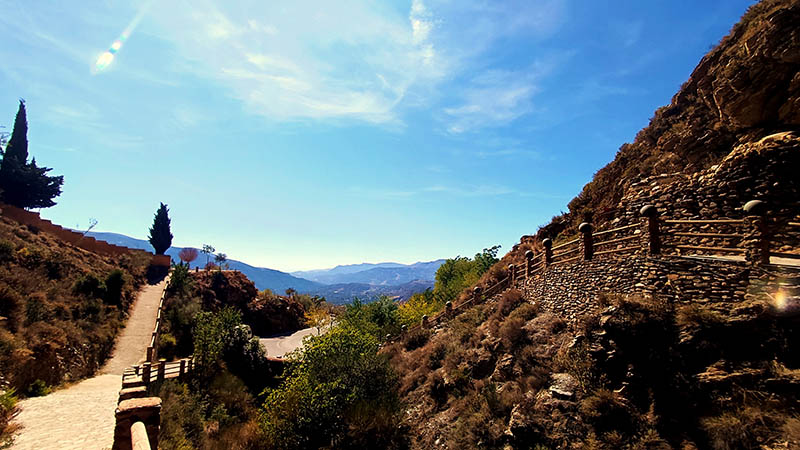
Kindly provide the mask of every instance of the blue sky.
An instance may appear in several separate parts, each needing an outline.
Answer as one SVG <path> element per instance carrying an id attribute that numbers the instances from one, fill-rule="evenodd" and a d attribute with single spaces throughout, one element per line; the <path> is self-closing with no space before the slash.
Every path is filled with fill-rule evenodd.
<path id="1" fill-rule="evenodd" d="M 456 0 L 370 1 L 94 1 L 0 0 L 3 35 L 0 50 L 0 124 L 11 128 L 19 97 L 27 99 L 30 153 L 65 179 L 62 197 L 41 215 L 65 226 L 85 228 L 92 217 L 99 221 L 96 229 L 145 238 L 159 201 L 169 204 L 176 246 L 211 244 L 231 257 L 256 265 L 285 270 L 324 268 L 339 264 L 386 261 L 409 262 L 472 254 L 497 243 L 503 251 L 560 212 L 585 183 L 646 125 L 656 108 L 667 103 L 703 55 L 727 33 L 753 1 L 498 1 Z M 107 68 L 98 71 L 95 62 L 131 24 L 136 25 Z"/>

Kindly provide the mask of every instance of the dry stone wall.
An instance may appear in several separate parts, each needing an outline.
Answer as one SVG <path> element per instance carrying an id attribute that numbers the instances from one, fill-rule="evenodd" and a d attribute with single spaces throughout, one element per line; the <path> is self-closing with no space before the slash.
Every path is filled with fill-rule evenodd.
<path id="1" fill-rule="evenodd" d="M 771 228 L 778 231 L 774 237 L 776 251 L 793 251 L 800 240 L 800 228 L 785 227 L 786 222 L 797 221 L 800 211 L 800 178 L 797 174 L 797 169 L 800 165 L 800 137 L 791 132 L 772 134 L 756 142 L 739 145 L 717 165 L 691 175 L 676 173 L 663 174 L 645 178 L 630 185 L 614 214 L 616 218 L 600 229 L 633 223 L 638 220 L 641 207 L 645 205 L 654 205 L 662 216 L 672 219 L 725 218 L 739 219 L 743 217 L 742 205 L 751 200 L 766 201 Z"/>
<path id="2" fill-rule="evenodd" d="M 701 258 L 631 256 L 629 257 L 577 262 L 572 264 L 552 266 L 526 280 L 522 280 L 519 286 L 524 292 L 526 297 L 538 303 L 543 309 L 573 320 L 585 314 L 597 311 L 603 307 L 600 297 L 604 294 L 633 294 L 654 295 L 676 302 L 688 303 L 693 302 L 704 303 L 723 312 L 729 312 L 732 305 L 745 299 L 751 284 L 764 287 L 764 283 L 759 281 L 771 270 L 755 269 L 748 263 L 735 261 L 723 261 Z"/>

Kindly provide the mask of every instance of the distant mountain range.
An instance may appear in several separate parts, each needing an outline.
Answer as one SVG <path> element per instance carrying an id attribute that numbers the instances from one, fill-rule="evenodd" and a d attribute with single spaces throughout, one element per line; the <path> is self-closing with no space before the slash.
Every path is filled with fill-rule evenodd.
<path id="1" fill-rule="evenodd" d="M 368 263 L 349 265 L 342 265 L 326 270 L 298 271 L 290 274 L 324 284 L 353 283 L 364 283 L 372 285 L 399 285 L 418 280 L 434 281 L 437 270 L 445 260 L 442 259 L 428 262 L 419 262 L 408 265 L 396 263 L 384 263 L 372 264 Z"/>
<path id="2" fill-rule="evenodd" d="M 282 294 L 289 287 L 300 293 L 323 296 L 330 302 L 338 304 L 348 303 L 355 297 L 368 301 L 384 295 L 403 299 L 407 299 L 413 294 L 433 287 L 436 269 L 445 261 L 443 259 L 406 265 L 397 263 L 359 264 L 338 266 L 331 269 L 304 271 L 289 273 L 267 268 L 255 267 L 236 260 L 227 259 L 230 269 L 240 271 L 253 281 L 259 290 L 268 289 Z M 86 234 L 109 243 L 153 252 L 153 248 L 148 241 L 110 232 L 90 232 Z M 179 261 L 178 253 L 184 248 L 171 246 L 166 252 L 175 262 Z M 206 266 L 206 256 L 202 254 L 191 264 L 191 268 Z"/>

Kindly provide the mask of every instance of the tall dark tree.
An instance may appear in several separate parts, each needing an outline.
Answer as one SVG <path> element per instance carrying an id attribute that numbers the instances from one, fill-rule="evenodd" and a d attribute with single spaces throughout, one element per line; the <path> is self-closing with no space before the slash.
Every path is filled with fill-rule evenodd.
<path id="1" fill-rule="evenodd" d="M 2 159 L 0 163 L 0 200 L 6 203 L 23 208 L 41 208 L 55 205 L 53 199 L 60 195 L 63 182 L 63 176 L 47 176 L 51 168 L 37 166 L 35 158 L 28 164 L 27 120 L 24 100 L 20 100 L 19 108 L 16 116 L 12 133 L 5 150 L 0 152 Z"/>
<path id="2" fill-rule="evenodd" d="M 153 225 L 150 229 L 150 234 L 149 241 L 153 247 L 157 255 L 163 255 L 171 245 L 173 236 L 170 230 L 170 219 L 168 215 L 168 210 L 167 205 L 160 203 L 160 207 L 155 214 Z"/>

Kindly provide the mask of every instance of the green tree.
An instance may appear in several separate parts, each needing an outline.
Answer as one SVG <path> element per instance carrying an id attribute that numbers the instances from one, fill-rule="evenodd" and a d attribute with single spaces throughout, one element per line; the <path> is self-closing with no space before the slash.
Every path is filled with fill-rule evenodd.
<path id="1" fill-rule="evenodd" d="M 475 284 L 486 271 L 499 261 L 496 256 L 500 246 L 498 245 L 492 247 L 483 249 L 482 252 L 475 255 L 474 259 L 459 256 L 455 258 L 446 260 L 437 271 L 435 277 L 434 295 L 437 301 L 442 305 L 448 301 L 454 301 L 463 290 Z"/>
<path id="2" fill-rule="evenodd" d="M 163 255 L 171 245 L 173 236 L 170 230 L 170 219 L 168 215 L 168 210 L 167 205 L 160 203 L 160 207 L 155 214 L 153 225 L 150 229 L 150 233 L 149 242 L 153 247 L 157 255 Z"/>
<path id="3" fill-rule="evenodd" d="M 210 257 L 216 250 L 214 247 L 208 244 L 204 244 L 202 248 L 201 253 L 205 254 L 207 258 L 206 266 L 207 265 L 208 265 Z"/>
<path id="4" fill-rule="evenodd" d="M 349 448 L 395 448 L 401 410 L 397 392 L 397 379 L 385 356 L 378 354 L 378 341 L 371 335 L 351 326 L 338 325 L 323 335 L 306 338 L 304 350 L 290 355 L 284 383 L 278 388 L 269 390 L 264 405 L 262 424 L 267 448 L 286 449 Z"/>
<path id="5" fill-rule="evenodd" d="M 63 176 L 50 176 L 46 174 L 53 169 L 38 166 L 35 159 L 28 163 L 27 119 L 24 100 L 20 100 L 19 108 L 17 112 L 11 137 L 4 150 L 0 150 L 1 159 L 0 164 L 0 198 L 3 202 L 26 209 L 51 207 L 56 204 L 53 199 L 60 195 L 63 182 Z"/>

